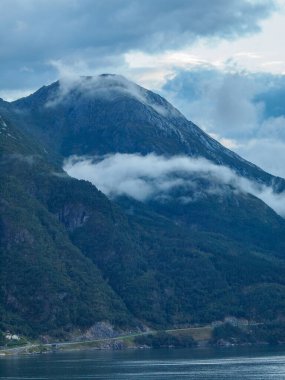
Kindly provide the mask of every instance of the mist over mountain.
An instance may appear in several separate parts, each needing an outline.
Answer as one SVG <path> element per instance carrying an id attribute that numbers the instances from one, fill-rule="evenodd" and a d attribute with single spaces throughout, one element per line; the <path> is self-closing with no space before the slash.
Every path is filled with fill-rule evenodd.
<path id="1" fill-rule="evenodd" d="M 22 127 L 39 138 L 52 149 L 65 157 L 73 155 L 102 155 L 114 153 L 139 153 L 143 154 L 154 153 L 167 156 L 178 155 L 185 155 L 193 157 L 203 157 L 219 165 L 224 165 L 233 169 L 240 175 L 274 187 L 276 191 L 284 190 L 284 180 L 277 177 L 271 176 L 224 147 L 205 133 L 198 127 L 186 118 L 162 97 L 137 85 L 118 75 L 105 74 L 95 77 L 85 77 L 65 79 L 43 87 L 32 95 L 11 103 L 5 103 L 6 107 L 14 113 L 13 119 Z"/>
<path id="2" fill-rule="evenodd" d="M 152 199 L 163 202 L 174 197 L 177 201 L 185 204 L 195 201 L 212 194 L 218 197 L 231 191 L 253 195 L 262 200 L 280 215 L 285 217 L 285 193 L 275 193 L 274 188 L 240 176 L 233 170 L 225 166 L 215 164 L 203 158 L 192 158 L 185 156 L 175 156 L 169 157 L 150 154 L 144 156 L 139 154 L 117 154 L 93 158 L 72 156 L 64 162 L 64 170 L 73 177 L 90 181 L 108 196 L 114 198 L 124 195 L 131 197 L 139 201 L 145 201 Z M 179 188 L 181 196 L 174 196 Z"/>
<path id="3" fill-rule="evenodd" d="M 105 74 L 97 77 L 84 77 L 58 81 L 14 102 L 0 102 L 0 125 L 1 199 L 0 241 L 1 247 L 1 301 L 2 318 L 0 328 L 30 332 L 33 324 L 38 320 L 36 334 L 66 334 L 76 329 L 85 330 L 102 321 L 107 321 L 117 329 L 138 329 L 148 326 L 157 328 L 187 326 L 194 323 L 210 323 L 230 315 L 264 323 L 284 319 L 285 291 L 285 260 L 284 179 L 272 176 L 224 147 L 201 130 L 163 98 L 117 75 Z M 11 273 L 13 287 L 9 289 L 7 273 Z M 34 306 L 38 299 L 42 303 L 35 313 Z M 37 290 L 36 296 L 32 291 L 35 286 Z"/>
<path id="4" fill-rule="evenodd" d="M 158 95 L 141 87 L 121 76 L 109 74 L 105 74 L 95 77 L 70 77 L 42 88 L 30 96 L 6 105 L 8 110 L 12 110 L 15 122 L 38 138 L 56 154 L 65 157 L 68 169 L 74 173 L 77 178 L 92 180 L 95 176 L 85 175 L 90 159 L 103 159 L 102 164 L 111 160 L 104 161 L 106 155 L 121 154 L 156 155 L 170 165 L 170 170 L 175 175 L 171 180 L 175 187 L 179 187 L 178 174 L 179 170 L 172 169 L 170 157 L 183 156 L 187 158 L 199 159 L 203 158 L 210 163 L 199 170 L 198 160 L 186 170 L 205 177 L 205 173 L 211 176 L 214 187 L 221 187 L 230 185 L 238 191 L 246 192 L 258 197 L 264 201 L 278 213 L 284 216 L 284 196 L 281 194 L 285 187 L 285 181 L 281 178 L 270 175 L 251 163 L 243 159 L 223 146 L 206 134 L 197 126 L 187 119 L 167 101 Z M 146 181 L 142 181 L 143 172 L 137 176 L 141 186 L 132 184 L 132 193 L 138 200 L 143 189 L 148 193 Z M 77 159 L 76 168 L 72 169 L 70 163 L 74 161 L 73 156 L 80 158 L 80 166 L 84 165 L 85 171 L 78 172 L 79 164 Z M 141 168 L 144 162 L 147 166 L 156 167 L 149 162 L 150 156 L 137 162 Z M 119 173 L 125 173 L 127 169 L 122 166 L 113 168 Z M 97 178 L 94 184 L 100 187 L 101 180 Z M 187 193 L 179 197 L 187 200 Z M 152 172 L 152 185 L 156 177 Z M 113 187 L 117 188 L 118 184 L 113 181 Z M 133 155 L 127 162 L 134 161 Z M 167 195 L 166 188 L 161 196 Z M 101 176 L 105 181 L 106 177 L 102 172 Z M 127 179 L 123 177 L 124 187 Z M 186 183 L 180 179 L 181 186 Z M 100 166 L 96 165 L 97 174 Z M 216 174 L 213 180 L 213 169 Z M 84 157 L 88 158 L 84 164 Z M 133 193 L 137 188 L 137 194 Z M 113 191 L 109 189 L 108 194 Z"/>

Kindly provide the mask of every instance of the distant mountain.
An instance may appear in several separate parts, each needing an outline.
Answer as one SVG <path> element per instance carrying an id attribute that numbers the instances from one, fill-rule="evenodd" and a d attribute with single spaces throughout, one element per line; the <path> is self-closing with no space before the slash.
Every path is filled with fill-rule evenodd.
<path id="1" fill-rule="evenodd" d="M 183 175 L 193 186 L 179 186 L 172 189 L 168 198 L 148 198 L 141 201 L 125 194 L 109 199 L 88 182 L 70 178 L 61 168 L 63 160 L 72 155 L 94 157 L 99 160 L 107 154 L 137 153 L 143 156 L 153 152 L 160 157 L 184 156 L 194 158 L 201 157 L 222 168 L 226 166 L 239 176 L 259 184 L 270 186 L 278 193 L 284 189 L 284 180 L 270 175 L 222 146 L 185 118 L 163 98 L 134 84 L 119 76 L 103 75 L 95 78 L 85 77 L 72 82 L 58 82 L 42 88 L 30 96 L 11 103 L 0 102 L 1 125 L 0 130 L 0 204 L 1 284 L 0 305 L 2 318 L 0 329 L 21 330 L 30 334 L 35 324 L 35 334 L 55 334 L 88 328 L 98 321 L 107 321 L 117 328 L 136 328 L 144 325 L 161 328 L 185 326 L 195 323 L 206 323 L 232 316 L 262 322 L 282 320 L 285 316 L 285 220 L 254 195 L 236 189 L 231 183 L 216 183 L 211 175 L 201 175 L 197 172 Z M 192 200 L 185 202 L 180 200 L 187 196 Z M 218 186 L 218 192 L 211 189 Z"/>

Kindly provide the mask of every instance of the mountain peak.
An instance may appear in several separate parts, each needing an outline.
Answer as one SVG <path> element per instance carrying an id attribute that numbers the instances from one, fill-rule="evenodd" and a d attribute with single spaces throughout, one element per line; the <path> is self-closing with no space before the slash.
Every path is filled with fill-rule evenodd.
<path id="1" fill-rule="evenodd" d="M 143 88 L 121 75 L 105 73 L 94 76 L 89 75 L 85 76 L 80 76 L 64 77 L 58 80 L 59 85 L 63 87 L 66 86 L 73 88 L 84 89 L 91 89 L 95 90 L 99 88 L 106 87 L 110 87 L 129 88 L 130 86 Z"/>
<path id="2" fill-rule="evenodd" d="M 119 96 L 127 96 L 134 97 L 142 101 L 143 95 L 146 91 L 146 90 L 124 77 L 120 75 L 112 74 L 102 74 L 95 76 L 84 76 L 69 78 L 63 78 L 59 80 L 59 89 L 64 96 L 70 95 L 70 92 L 74 92 L 78 94 L 82 94 L 86 95 L 91 98 L 102 97 L 109 97 L 112 99 Z"/>
<path id="3" fill-rule="evenodd" d="M 179 155 L 184 155 L 192 157 L 202 157 L 219 165 L 227 166 L 242 176 L 270 186 L 274 183 L 274 189 L 279 192 L 285 188 L 284 180 L 273 177 L 235 154 L 218 143 L 185 117 L 165 99 L 159 95 L 140 86 L 120 75 L 106 73 L 102 75 L 65 78 L 43 87 L 29 97 L 18 100 L 9 104 L 9 110 L 13 112 L 13 116 L 19 125 L 26 127 L 51 147 L 65 157 L 72 155 L 103 155 L 115 153 L 135 153 L 144 154 L 153 153 L 166 156 Z"/>
<path id="4" fill-rule="evenodd" d="M 163 98 L 159 95 L 142 87 L 134 82 L 129 80 L 125 76 L 114 74 L 105 73 L 95 76 L 79 76 L 65 77 L 47 86 L 43 86 L 39 90 L 27 97 L 11 103 L 19 108 L 26 106 L 30 107 L 32 103 L 35 108 L 44 107 L 55 107 L 61 104 L 65 106 L 76 107 L 80 104 L 88 104 L 93 108 L 92 104 L 97 106 L 98 104 L 103 102 L 110 105 L 115 103 L 136 102 L 132 106 L 135 112 L 137 107 L 144 107 L 150 112 L 154 112 L 160 116 L 172 118 L 184 118 L 182 114 Z"/>

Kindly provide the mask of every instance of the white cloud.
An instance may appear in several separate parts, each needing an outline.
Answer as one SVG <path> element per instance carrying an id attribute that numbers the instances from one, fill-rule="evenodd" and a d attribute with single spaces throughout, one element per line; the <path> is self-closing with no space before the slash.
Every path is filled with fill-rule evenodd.
<path id="1" fill-rule="evenodd" d="M 184 156 L 165 157 L 152 154 L 144 156 L 137 154 L 116 154 L 98 158 L 72 157 L 65 161 L 64 170 L 73 177 L 90 181 L 108 196 L 112 198 L 125 195 L 140 201 L 145 201 L 151 199 L 159 199 L 171 196 L 172 190 L 183 189 L 180 201 L 189 201 L 196 197 L 214 193 L 218 194 L 230 190 L 251 194 L 261 199 L 278 213 L 285 216 L 285 193 L 277 194 L 273 192 L 272 188 L 264 186 L 239 176 L 232 170 L 224 166 L 218 166 L 202 158 L 195 159 Z M 202 179 L 209 184 L 201 189 L 198 183 Z"/>
<path id="2" fill-rule="evenodd" d="M 53 106 L 60 102 L 64 101 L 67 96 L 70 96 L 70 93 L 74 91 L 81 96 L 87 98 L 96 97 L 108 99 L 113 99 L 124 94 L 134 97 L 143 103 L 146 102 L 144 95 L 143 89 L 142 89 L 134 83 L 119 75 L 111 75 L 89 76 L 81 77 L 75 74 L 73 70 L 62 71 L 62 74 L 59 84 L 59 90 L 54 94 L 54 98 L 50 99 L 46 106 Z"/>
<path id="3" fill-rule="evenodd" d="M 212 67 L 205 67 L 191 70 L 182 70 L 164 86 L 163 93 L 168 98 L 191 120 L 195 122 L 214 138 L 243 157 L 275 175 L 285 177 L 284 161 L 285 157 L 285 109 L 283 101 L 285 90 L 285 75 L 250 73 L 246 71 L 226 71 L 218 70 Z"/>
<path id="4" fill-rule="evenodd" d="M 218 134 L 214 133 L 210 133 L 210 136 L 221 143 L 223 145 L 227 148 L 231 150 L 238 148 L 238 145 L 236 141 L 235 140 L 221 137 Z"/>
<path id="5" fill-rule="evenodd" d="M 158 113 L 164 116 L 177 116 L 181 114 L 172 107 L 168 107 L 166 102 L 161 103 L 161 105 L 151 99 L 145 89 L 119 75 L 109 74 L 104 74 L 97 76 L 78 77 L 73 71 L 67 71 L 60 80 L 58 90 L 54 92 L 49 100 L 45 104 L 46 107 L 52 107 L 61 102 L 64 102 L 66 98 L 70 101 L 70 97 L 76 96 L 78 97 L 91 99 L 103 99 L 112 101 L 123 96 L 133 97 L 142 103 L 154 109 Z"/>
<path id="6" fill-rule="evenodd" d="M 233 139 L 246 138 L 258 129 L 263 117 L 263 102 L 254 102 L 255 96 L 260 92 L 265 89 L 266 84 L 246 72 L 240 72 L 222 71 L 209 66 L 186 71 L 180 71 L 177 76 L 169 80 L 163 88 L 163 92 L 166 97 L 170 97 L 171 101 L 191 120 L 195 122 L 209 133 L 215 134 L 226 139 Z"/>
<path id="7" fill-rule="evenodd" d="M 233 148 L 239 155 L 261 167 L 268 172 L 276 176 L 281 176 L 279 177 L 285 178 L 285 168 L 284 164 L 285 160 L 285 142 L 280 139 L 260 138 L 258 139 L 252 139 L 237 146 Z"/>

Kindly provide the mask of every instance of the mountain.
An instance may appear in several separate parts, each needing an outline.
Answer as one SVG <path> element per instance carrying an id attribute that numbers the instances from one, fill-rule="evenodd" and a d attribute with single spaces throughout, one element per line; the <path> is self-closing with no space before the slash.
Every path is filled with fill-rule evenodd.
<path id="1" fill-rule="evenodd" d="M 118 75 L 104 74 L 97 77 L 83 77 L 70 82 L 58 81 L 48 86 L 43 87 L 31 95 L 11 103 L 5 103 L 6 107 L 14 113 L 14 119 L 20 127 L 40 138 L 44 143 L 64 157 L 75 155 L 103 155 L 111 153 L 155 153 L 159 155 L 185 155 L 193 157 L 203 157 L 220 165 L 225 165 L 232 168 L 243 176 L 274 187 L 278 191 L 285 189 L 285 180 L 272 176 L 224 147 L 187 119 L 176 109 L 162 97 L 137 85 Z"/>
<path id="2" fill-rule="evenodd" d="M 162 97 L 135 84 L 120 76 L 107 74 L 96 77 L 83 77 L 68 82 L 60 81 L 44 87 L 29 96 L 6 105 L 10 118 L 20 127 L 37 137 L 53 156 L 67 158 L 73 155 L 102 157 L 107 154 L 139 154 L 143 155 L 154 153 L 160 156 L 169 157 L 180 155 L 196 158 L 204 158 L 217 165 L 229 168 L 240 177 L 246 178 L 255 184 L 268 186 L 278 193 L 282 192 L 285 187 L 284 179 L 272 176 L 224 147 L 206 134 L 184 116 Z M 233 239 L 266 249 L 283 252 L 284 246 L 282 239 L 280 241 L 280 228 L 273 226 L 283 224 L 283 220 L 274 215 L 276 221 L 270 225 L 264 212 L 264 204 L 257 207 L 258 201 L 244 192 L 237 194 L 233 191 L 231 182 L 218 186 L 214 178 L 201 178 L 195 174 L 189 180 L 191 185 L 195 184 L 195 191 L 190 187 L 174 189 L 175 194 L 171 194 L 172 202 L 154 202 L 150 200 L 150 208 L 160 214 L 190 227 L 226 235 Z M 129 199 L 127 206 L 125 199 L 123 207 L 127 210 L 136 208 Z M 177 202 L 177 198 L 183 199 L 196 198 L 195 202 Z M 176 180 L 176 173 L 169 180 Z M 221 188 L 217 195 L 216 187 Z"/>
<path id="3" fill-rule="evenodd" d="M 84 330 L 101 321 L 108 321 L 117 329 L 140 328 L 144 325 L 158 328 L 186 326 L 195 323 L 207 323 L 233 316 L 260 322 L 276 321 L 284 319 L 285 291 L 285 220 L 255 195 L 237 188 L 234 181 L 226 182 L 211 174 L 211 170 L 229 170 L 231 176 L 272 188 L 273 194 L 282 195 L 285 180 L 270 175 L 222 146 L 185 118 L 163 98 L 134 84 L 119 76 L 104 75 L 95 78 L 85 77 L 72 82 L 58 82 L 42 88 L 30 96 L 11 103 L 0 101 L 1 127 L 0 133 L 1 191 L 1 210 L 0 233 L 1 255 L 1 290 L 0 303 L 2 319 L 0 329 L 22 330 L 30 334 L 35 325 L 35 335 L 65 333 L 79 329 Z M 123 161 L 131 161 L 138 155 L 143 160 L 151 154 L 167 160 L 183 155 L 195 165 L 201 157 L 207 160 L 206 172 L 174 170 L 167 179 L 178 180 L 179 186 L 172 187 L 165 193 L 139 200 L 126 192 L 108 198 L 88 182 L 69 177 L 62 169 L 63 160 L 73 155 L 91 158 L 91 164 L 101 162 L 120 153 Z M 156 177 L 146 178 L 148 171 L 139 178 L 148 184 L 156 181 Z M 102 176 L 112 176 L 106 169 Z"/>

